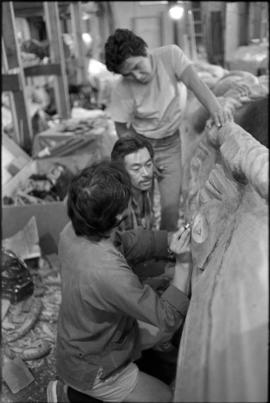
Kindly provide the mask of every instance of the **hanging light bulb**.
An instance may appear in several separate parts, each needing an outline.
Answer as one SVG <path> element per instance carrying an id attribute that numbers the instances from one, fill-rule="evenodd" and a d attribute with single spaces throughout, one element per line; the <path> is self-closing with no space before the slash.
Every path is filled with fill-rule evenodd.
<path id="1" fill-rule="evenodd" d="M 90 19 L 90 15 L 89 14 L 84 12 L 82 15 L 82 20 L 89 20 Z"/>
<path id="2" fill-rule="evenodd" d="M 83 42 L 88 45 L 90 45 L 92 42 L 93 41 L 91 35 L 88 33 L 83 33 L 82 36 Z"/>
<path id="3" fill-rule="evenodd" d="M 170 7 L 169 11 L 169 15 L 172 19 L 177 20 L 178 20 L 182 18 L 184 14 L 184 10 L 183 6 L 174 2 L 174 4 Z"/>

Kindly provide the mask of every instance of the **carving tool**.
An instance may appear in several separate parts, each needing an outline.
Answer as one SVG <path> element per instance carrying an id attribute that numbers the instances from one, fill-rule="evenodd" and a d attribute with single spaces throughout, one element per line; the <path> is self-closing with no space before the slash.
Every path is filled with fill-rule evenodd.
<path id="1" fill-rule="evenodd" d="M 188 223 L 187 222 L 184 226 L 184 230 L 188 229 L 189 227 L 190 229 L 190 224 Z M 177 240 L 180 240 L 182 234 L 178 236 Z"/>

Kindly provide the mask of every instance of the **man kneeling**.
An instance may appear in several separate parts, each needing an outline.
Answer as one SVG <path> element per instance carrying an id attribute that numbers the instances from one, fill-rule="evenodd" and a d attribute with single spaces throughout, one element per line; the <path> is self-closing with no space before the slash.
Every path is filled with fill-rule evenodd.
<path id="1" fill-rule="evenodd" d="M 153 377 L 139 370 L 134 361 L 140 357 L 141 351 L 154 345 L 169 340 L 182 323 L 186 315 L 189 303 L 187 295 L 189 289 L 190 277 L 189 269 L 176 269 L 172 283 L 160 297 L 150 286 L 142 283 L 131 267 L 132 263 L 154 257 L 167 257 L 169 247 L 176 254 L 187 248 L 190 241 L 190 230 L 182 228 L 173 234 L 163 231 L 153 231 L 140 229 L 122 232 L 117 231 L 117 227 L 127 214 L 131 193 L 130 179 L 125 170 L 116 162 L 101 161 L 85 169 L 73 178 L 69 191 L 67 204 L 70 221 L 62 231 L 59 244 L 59 256 L 61 264 L 62 298 L 58 321 L 58 330 L 56 348 L 56 360 L 57 374 L 62 381 L 50 381 L 47 390 L 48 402 L 69 401 L 64 391 L 68 392 L 69 388 L 105 402 L 169 402 L 172 398 L 172 392 L 168 385 Z"/>

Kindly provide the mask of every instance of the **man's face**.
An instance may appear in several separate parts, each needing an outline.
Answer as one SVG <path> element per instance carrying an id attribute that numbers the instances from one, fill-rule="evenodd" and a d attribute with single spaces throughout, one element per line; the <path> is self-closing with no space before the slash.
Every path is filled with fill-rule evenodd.
<path id="1" fill-rule="evenodd" d="M 143 191 L 149 190 L 152 186 L 153 174 L 153 163 L 152 159 L 148 150 L 145 147 L 133 153 L 129 154 L 124 157 L 124 161 L 125 167 L 130 177 L 132 186 L 136 189 Z"/>
<path id="2" fill-rule="evenodd" d="M 139 82 L 143 84 L 147 83 L 148 82 L 152 79 L 153 74 L 151 63 L 149 56 L 132 56 L 128 58 L 127 58 L 122 65 L 119 71 L 119 73 L 127 79 L 130 80 Z"/>

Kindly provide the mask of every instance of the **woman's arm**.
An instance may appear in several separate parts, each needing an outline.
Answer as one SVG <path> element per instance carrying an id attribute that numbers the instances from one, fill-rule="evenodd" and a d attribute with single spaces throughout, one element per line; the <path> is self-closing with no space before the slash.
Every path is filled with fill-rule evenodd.
<path id="1" fill-rule="evenodd" d="M 198 75 L 194 70 L 192 66 L 188 66 L 181 75 L 181 79 L 186 86 L 191 90 L 202 104 L 203 104 L 210 114 L 215 124 L 219 127 L 226 123 L 228 121 L 232 121 L 233 117 L 231 111 L 226 109 L 221 105 L 216 97 L 206 84 L 202 81 Z"/>

